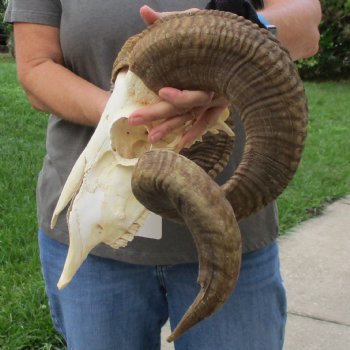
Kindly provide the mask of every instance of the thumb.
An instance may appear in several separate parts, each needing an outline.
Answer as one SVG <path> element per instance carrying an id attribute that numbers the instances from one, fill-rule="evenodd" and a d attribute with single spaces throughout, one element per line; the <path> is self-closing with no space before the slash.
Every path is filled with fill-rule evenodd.
<path id="1" fill-rule="evenodd" d="M 155 11 L 150 7 L 145 5 L 140 8 L 140 14 L 146 24 L 149 25 L 153 24 L 154 22 L 160 18 L 161 18 L 161 14 L 160 13 Z"/>
<path id="2" fill-rule="evenodd" d="M 187 13 L 192 13 L 199 10 L 198 8 L 191 8 L 184 11 L 164 12 L 158 12 L 154 10 L 150 7 L 146 5 L 145 5 L 140 8 L 140 14 L 146 24 L 149 25 L 153 24 L 155 21 L 163 17 L 164 17 L 177 13 L 184 13 L 189 12 Z"/>

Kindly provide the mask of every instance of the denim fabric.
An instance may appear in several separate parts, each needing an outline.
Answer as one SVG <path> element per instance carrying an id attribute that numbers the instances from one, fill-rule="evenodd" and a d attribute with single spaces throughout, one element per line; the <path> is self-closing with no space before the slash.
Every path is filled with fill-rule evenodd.
<path id="1" fill-rule="evenodd" d="M 77 350 L 160 350 L 160 330 L 169 317 L 173 329 L 197 294 L 199 289 L 197 284 L 198 264 L 183 264 L 168 266 L 135 265 L 89 255 L 72 282 L 61 292 L 56 287 L 67 253 L 67 246 L 51 239 L 43 233 L 39 232 L 40 253 L 53 324 L 67 341 L 68 349 Z M 244 254 L 238 285 L 225 305 L 214 315 L 193 328 L 175 342 L 175 350 L 278 350 L 282 349 L 286 316 L 286 297 L 279 270 L 278 245 L 274 243 L 256 252 Z"/>

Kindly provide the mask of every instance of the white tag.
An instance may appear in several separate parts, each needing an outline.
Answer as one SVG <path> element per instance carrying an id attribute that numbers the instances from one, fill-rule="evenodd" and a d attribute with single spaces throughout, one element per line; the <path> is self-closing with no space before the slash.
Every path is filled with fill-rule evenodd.
<path id="1" fill-rule="evenodd" d="M 161 239 L 162 235 L 162 217 L 153 213 L 150 213 L 141 229 L 137 232 L 136 236 L 138 236 L 153 239 Z"/>

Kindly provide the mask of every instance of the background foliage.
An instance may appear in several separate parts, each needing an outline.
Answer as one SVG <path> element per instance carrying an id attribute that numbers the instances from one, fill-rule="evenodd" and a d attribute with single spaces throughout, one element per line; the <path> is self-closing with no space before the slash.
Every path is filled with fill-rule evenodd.
<path id="1" fill-rule="evenodd" d="M 321 80 L 331 80 L 350 79 L 350 0 L 320 0 L 323 12 L 323 17 L 320 28 L 321 35 L 320 42 L 320 50 L 318 54 L 311 58 L 306 60 L 302 60 L 297 63 L 301 75 L 304 80 L 313 80 L 317 79 Z M 0 0 L 0 26 L 3 19 L 3 15 L 6 8 L 7 0 Z M 10 25 L 4 25 L 6 31 L 10 32 Z"/>
<path id="2" fill-rule="evenodd" d="M 11 52 L 13 47 L 12 42 L 13 41 L 9 38 L 12 37 L 11 32 L 11 26 L 8 24 L 3 23 L 4 14 L 5 12 L 8 1 L 6 0 L 0 0 L 0 52 L 7 52 L 10 48 Z"/>
<path id="3" fill-rule="evenodd" d="M 3 21 L 3 19 L 6 8 L 8 1 L 6 0 L 0 0 L 0 23 L 4 22 Z"/>
<path id="4" fill-rule="evenodd" d="M 320 40 L 320 50 L 317 55 L 309 59 L 298 62 L 299 70 L 303 79 L 311 80 L 312 79 L 350 79 L 350 0 L 321 0 L 322 9 L 323 13 L 323 17 L 320 28 L 321 37 Z"/>

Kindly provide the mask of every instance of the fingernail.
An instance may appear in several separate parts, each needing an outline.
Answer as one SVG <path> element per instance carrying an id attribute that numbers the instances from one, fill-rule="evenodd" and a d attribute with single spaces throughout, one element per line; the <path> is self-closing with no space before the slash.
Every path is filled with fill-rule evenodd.
<path id="1" fill-rule="evenodd" d="M 150 136 L 149 137 L 151 143 L 154 143 L 160 140 L 162 136 L 162 133 L 161 132 L 157 132 L 153 134 L 148 135 Z"/>
<path id="2" fill-rule="evenodd" d="M 130 124 L 135 125 L 143 124 L 144 123 L 144 119 L 142 117 L 135 115 L 134 116 L 130 116 L 128 120 Z"/>
<path id="3" fill-rule="evenodd" d="M 164 99 L 171 98 L 178 95 L 180 93 L 182 93 L 179 90 L 171 87 L 166 87 L 159 90 L 159 96 L 162 98 L 166 98 Z"/>

